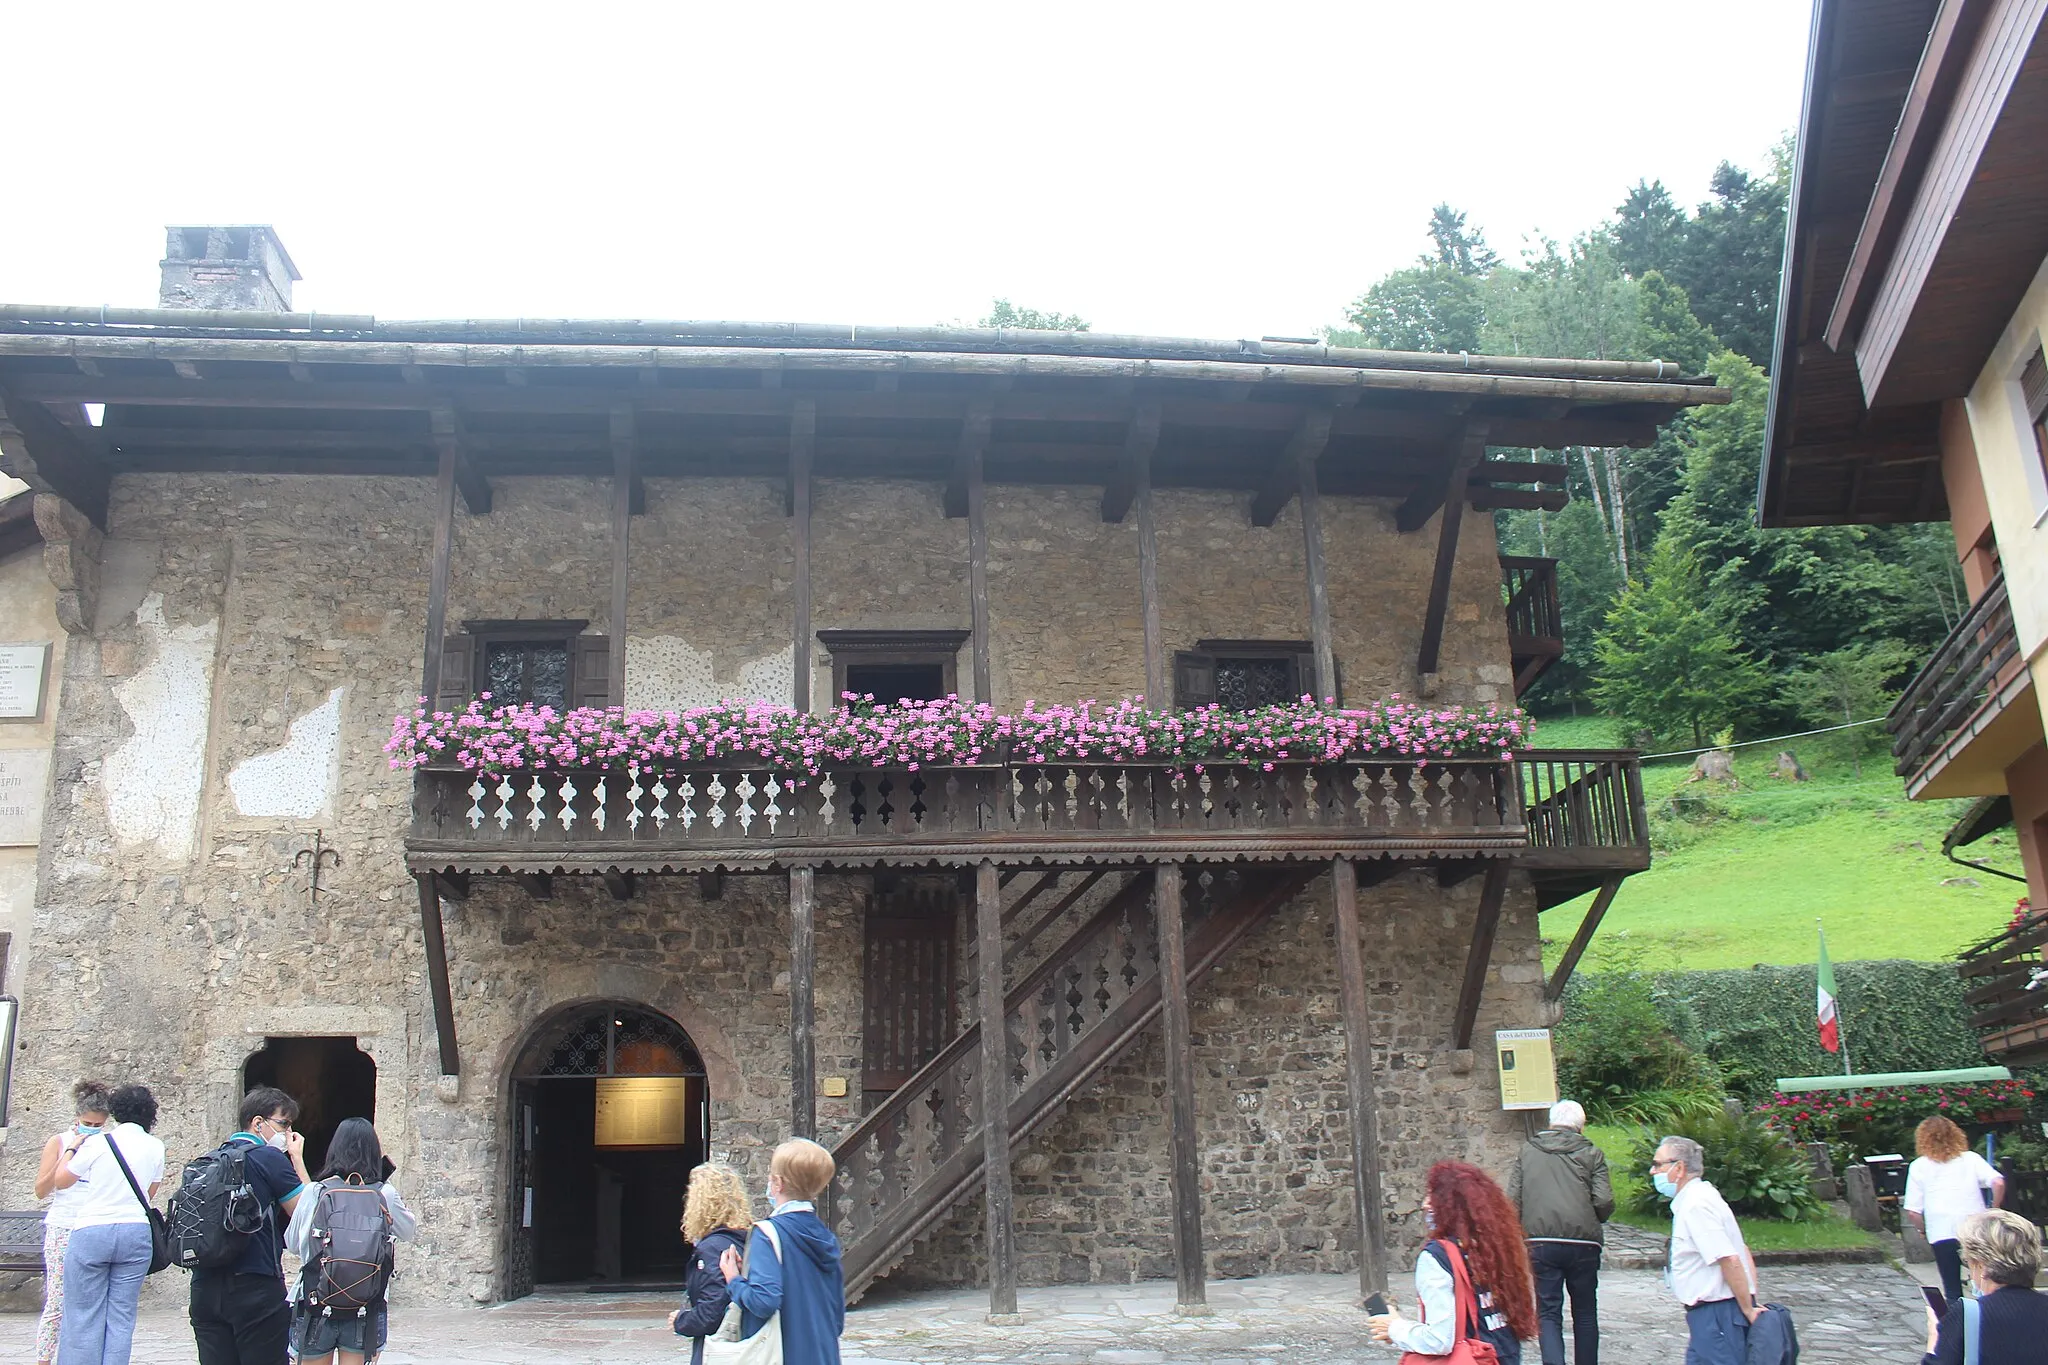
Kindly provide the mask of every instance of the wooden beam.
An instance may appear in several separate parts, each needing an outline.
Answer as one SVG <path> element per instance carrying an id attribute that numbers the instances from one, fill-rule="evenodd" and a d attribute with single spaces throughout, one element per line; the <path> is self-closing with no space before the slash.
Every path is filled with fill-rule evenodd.
<path id="1" fill-rule="evenodd" d="M 985 401 L 972 407 L 963 428 L 958 476 L 965 479 L 965 502 L 968 524 L 974 701 L 992 704 L 990 619 L 987 574 L 988 549 L 983 461 L 991 419 L 991 408 Z"/>
<path id="2" fill-rule="evenodd" d="M 1360 888 L 1372 888 L 1393 880 L 1416 865 L 1410 861 L 1384 857 L 1358 860 L 1353 862 L 1357 884 Z"/>
<path id="3" fill-rule="evenodd" d="M 951 475 L 946 486 L 943 499 L 945 515 L 950 519 L 970 515 L 968 487 L 971 479 L 978 479 L 992 430 L 994 404 L 992 398 L 982 397 L 970 403 L 964 416 Z"/>
<path id="4" fill-rule="evenodd" d="M 1328 408 L 1311 408 L 1303 411 L 1281 459 L 1274 465 L 1252 503 L 1251 519 L 1254 526 L 1271 527 L 1286 504 L 1301 489 L 1301 464 L 1319 459 L 1328 442 L 1334 415 Z"/>
<path id="5" fill-rule="evenodd" d="M 0 388 L 0 467 L 36 492 L 53 495 L 71 504 L 100 530 L 105 529 L 110 479 L 105 465 L 83 440 L 40 404 Z"/>
<path id="6" fill-rule="evenodd" d="M 814 982 L 816 961 L 814 906 L 814 868 L 799 865 L 789 870 L 789 901 L 791 921 L 790 1015 L 791 1079 L 791 1131 L 794 1136 L 815 1139 L 817 1133 Z"/>
<path id="7" fill-rule="evenodd" d="M 1092 870 L 1040 918 L 1028 927 L 1017 937 L 1018 951 L 1035 940 L 1048 928 L 1066 914 L 1069 909 L 1108 874 L 1108 869 L 1097 868 Z"/>
<path id="8" fill-rule="evenodd" d="M 1150 463 L 1158 442 L 1161 424 L 1161 410 L 1157 402 L 1141 405 L 1128 425 L 1124 450 L 1116 471 L 1103 491 L 1100 516 L 1105 523 L 1121 523 L 1132 505 L 1141 479 L 1149 483 Z"/>
<path id="9" fill-rule="evenodd" d="M 553 874 L 546 872 L 515 873 L 515 878 L 532 899 L 545 901 L 554 899 L 554 889 Z"/>
<path id="10" fill-rule="evenodd" d="M 1183 915 L 1183 867 L 1175 862 L 1154 869 L 1154 897 L 1170 1117 L 1170 1181 L 1173 1209 L 1173 1233 L 1178 1311 L 1198 1313 L 1206 1312 L 1206 1288 L 1202 1241 L 1199 1136 L 1196 1129 L 1194 1078 Z"/>
<path id="11" fill-rule="evenodd" d="M 1453 1020 L 1453 1047 L 1460 1050 L 1469 1049 L 1498 926 L 1499 917 L 1511 864 L 1507 859 L 1494 859 L 1487 870 L 1481 891 L 1468 958 Z"/>
<path id="12" fill-rule="evenodd" d="M 815 400 L 805 399 L 792 406 L 790 417 L 787 509 L 792 518 L 791 532 L 793 555 L 792 601 L 793 607 L 793 707 L 799 712 L 810 711 L 813 667 L 812 578 L 812 471 L 816 416 Z"/>
<path id="13" fill-rule="evenodd" d="M 1172 691 L 1160 617 L 1156 504 L 1151 473 L 1151 459 L 1157 438 L 1159 419 L 1157 404 L 1141 410 L 1140 422 L 1150 424 L 1150 440 L 1132 466 L 1132 488 L 1137 522 L 1142 642 L 1144 661 L 1147 705 L 1161 709 L 1171 703 Z"/>
<path id="14" fill-rule="evenodd" d="M 433 874 L 437 893 L 442 900 L 461 902 L 468 900 L 471 889 L 471 878 L 469 873 L 456 871 L 443 871 Z"/>
<path id="15" fill-rule="evenodd" d="M 1482 423 L 1469 424 L 1453 454 L 1452 470 L 1438 498 L 1442 511 L 1430 592 L 1426 604 L 1417 659 L 1417 673 L 1423 680 L 1423 696 L 1432 695 L 1455 564 L 1460 530 L 1467 500 L 1471 468 L 1484 456 L 1487 427 Z M 1417 528 L 1406 524 L 1410 508 L 1405 504 L 1396 522 L 1404 532 Z"/>
<path id="16" fill-rule="evenodd" d="M 459 453 L 451 443 L 441 449 L 438 459 L 425 647 L 421 689 L 422 703 L 430 712 L 436 708 L 440 697 L 446 632 L 446 611 L 449 582 Z"/>
<path id="17" fill-rule="evenodd" d="M 444 930 L 438 893 L 432 875 L 422 874 L 417 878 L 425 957 L 438 1044 L 440 1073 L 445 1076 L 460 1076 L 460 1067 Z"/>
<path id="18" fill-rule="evenodd" d="M 487 481 L 475 468 L 465 448 L 461 419 L 452 406 L 442 405 L 429 410 L 429 418 L 432 441 L 438 453 L 444 457 L 452 456 L 456 482 L 467 510 L 472 515 L 486 515 L 491 509 L 491 489 Z"/>
<path id="19" fill-rule="evenodd" d="M 631 900 L 635 892 L 635 881 L 634 874 L 630 872 L 609 871 L 602 874 L 602 880 L 607 890 L 613 899 L 621 902 Z"/>
<path id="20" fill-rule="evenodd" d="M 1297 467 L 1312 643 L 1315 663 L 1314 695 L 1317 702 L 1334 704 L 1337 692 L 1331 614 L 1327 584 L 1317 471 L 1317 456 L 1312 453 L 1300 456 Z"/>
<path id="21" fill-rule="evenodd" d="M 1352 1174 L 1355 1215 L 1359 1231 L 1359 1279 L 1362 1297 L 1388 1288 L 1386 1236 L 1377 1118 L 1376 1080 L 1373 1068 L 1369 994 L 1364 977 L 1357 900 L 1358 870 L 1350 858 L 1334 859 L 1332 878 L 1340 994 L 1346 1040 L 1346 1070 L 1350 1115 Z"/>
<path id="22" fill-rule="evenodd" d="M 985 1191 L 985 1212 L 991 1319 L 1013 1320 L 1017 1312 L 1017 1267 L 1015 1258 L 1011 1166 L 1009 1030 L 1006 1023 L 1000 888 L 996 865 L 984 859 L 975 869 L 981 1091 L 980 1095 Z"/>
<path id="23" fill-rule="evenodd" d="M 172 362 L 173 371 L 179 378 L 190 381 L 202 380 L 206 377 L 201 371 L 197 363 L 189 360 L 174 360 Z"/>
<path id="24" fill-rule="evenodd" d="M 637 422 L 633 408 L 627 404 L 614 405 L 609 419 L 612 460 L 612 570 L 607 683 L 609 705 L 624 707 L 628 644 L 627 627 L 630 577 L 630 544 L 633 490 L 638 452 Z"/>
<path id="25" fill-rule="evenodd" d="M 1485 441 L 1490 423 L 1467 423 L 1451 444 L 1449 477 L 1440 482 L 1434 482 L 1405 501 L 1396 513 L 1396 528 L 1404 534 L 1419 530 L 1447 503 L 1461 504 L 1469 486 L 1472 470 L 1484 457 Z"/>
<path id="26" fill-rule="evenodd" d="M 1027 910 L 1034 901 L 1057 884 L 1065 868 L 1055 868 L 1039 875 L 1036 881 L 1023 894 L 1002 911 L 1002 921 L 1005 926 L 1013 922 Z"/>
<path id="27" fill-rule="evenodd" d="M 1615 875 L 1602 882 L 1592 904 L 1548 982 L 1545 992 L 1545 999 L 1552 1002 L 1559 1000 L 1578 963 L 1582 958 L 1621 885 L 1623 878 Z"/>

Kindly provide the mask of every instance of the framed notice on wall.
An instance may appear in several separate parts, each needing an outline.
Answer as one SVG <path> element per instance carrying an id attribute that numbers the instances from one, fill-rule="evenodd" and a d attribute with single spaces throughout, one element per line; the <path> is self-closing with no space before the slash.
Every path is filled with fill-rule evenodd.
<path id="1" fill-rule="evenodd" d="M 1506 1110 L 1548 1109 L 1558 1099 L 1551 1031 L 1547 1029 L 1495 1031 L 1502 1108 Z"/>
<path id="2" fill-rule="evenodd" d="M 685 1145 L 688 1135 L 688 1077 L 600 1077 L 596 1081 L 595 1145 L 599 1148 L 675 1147 Z"/>
<path id="3" fill-rule="evenodd" d="M 46 643 L 0 643 L 0 721 L 38 721 L 42 719 L 51 645 Z"/>

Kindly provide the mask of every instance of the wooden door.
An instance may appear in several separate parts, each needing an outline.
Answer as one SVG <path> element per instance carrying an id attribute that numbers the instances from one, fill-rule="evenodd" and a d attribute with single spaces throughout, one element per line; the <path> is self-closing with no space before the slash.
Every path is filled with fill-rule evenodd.
<path id="1" fill-rule="evenodd" d="M 503 1296 L 507 1299 L 522 1297 L 535 1291 L 535 1248 L 532 1212 L 533 1198 L 535 1123 L 535 1087 L 532 1081 L 514 1081 L 511 1119 L 510 1152 L 511 1183 Z"/>
<path id="2" fill-rule="evenodd" d="M 957 887 L 902 886 L 872 897 L 867 915 L 864 960 L 864 1063 L 862 1083 L 864 1108 L 871 1108 L 899 1088 L 949 1041 L 955 1032 L 956 944 L 961 902 Z"/>

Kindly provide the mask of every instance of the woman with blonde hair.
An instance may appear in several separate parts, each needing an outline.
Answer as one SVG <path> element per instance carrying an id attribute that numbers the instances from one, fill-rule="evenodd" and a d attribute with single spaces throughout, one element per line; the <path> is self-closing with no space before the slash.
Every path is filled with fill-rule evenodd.
<path id="1" fill-rule="evenodd" d="M 1917 1126 L 1915 1136 L 1918 1157 L 1910 1164 L 1903 1206 L 1906 1217 L 1923 1232 L 1933 1252 L 1948 1301 L 1953 1307 L 1963 1296 L 1958 1227 L 1965 1218 L 1986 1208 L 1985 1190 L 1990 1191 L 1989 1207 L 2001 1206 L 2005 1188 L 2004 1178 L 1987 1162 L 1970 1149 L 1963 1131 L 1947 1117 L 1931 1116 Z"/>
<path id="2" fill-rule="evenodd" d="M 675 1334 L 692 1339 L 692 1365 L 702 1365 L 705 1339 L 718 1331 L 730 1302 L 730 1292 L 719 1265 L 723 1251 L 742 1249 L 753 1220 L 744 1183 L 738 1173 L 724 1165 L 705 1162 L 691 1172 L 681 1226 L 684 1239 L 692 1244 L 692 1258 L 686 1281 L 686 1305 L 668 1316 Z"/>

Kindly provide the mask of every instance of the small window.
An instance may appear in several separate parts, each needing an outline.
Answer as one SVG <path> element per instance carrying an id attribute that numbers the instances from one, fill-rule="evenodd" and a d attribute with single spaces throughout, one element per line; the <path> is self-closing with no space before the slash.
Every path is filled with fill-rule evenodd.
<path id="1" fill-rule="evenodd" d="M 570 692 L 572 649 L 569 641 L 557 639 L 537 640 L 484 640 L 482 688 L 498 702 L 543 705 L 566 709 Z"/>
<path id="2" fill-rule="evenodd" d="M 2035 441 L 2037 458 L 2042 464 L 2044 477 L 2048 477 L 2048 354 L 2038 347 L 2022 372 L 2020 382 L 2029 422 Z"/>
<path id="3" fill-rule="evenodd" d="M 208 257 L 208 229 L 204 227 L 192 227 L 179 230 L 183 257 L 189 260 L 202 260 Z"/>
<path id="4" fill-rule="evenodd" d="M 1313 646 L 1306 641 L 1202 640 L 1193 651 L 1179 651 L 1174 658 L 1175 706 L 1183 710 L 1218 704 L 1227 710 L 1242 711 L 1296 703 L 1304 696 L 1335 695 L 1339 686 L 1324 689 L 1317 685 Z"/>
<path id="5" fill-rule="evenodd" d="M 846 693 L 871 694 L 880 702 L 939 700 L 958 693 L 957 659 L 960 648 L 971 638 L 971 630 L 819 630 L 817 637 L 831 657 L 833 673 L 833 705 Z"/>
<path id="6" fill-rule="evenodd" d="M 226 232 L 226 259 L 235 260 L 246 260 L 250 258 L 252 239 L 251 231 L 245 229 L 234 229 Z"/>
<path id="7" fill-rule="evenodd" d="M 608 637 L 584 634 L 585 621 L 464 621 L 462 633 L 445 639 L 437 710 L 458 712 L 488 692 L 488 707 L 515 705 L 548 706 L 560 711 L 618 704 L 610 694 Z"/>
<path id="8" fill-rule="evenodd" d="M 943 665 L 936 663 L 866 663 L 846 665 L 844 691 L 865 695 L 871 694 L 880 702 L 940 700 L 950 694 Z"/>

